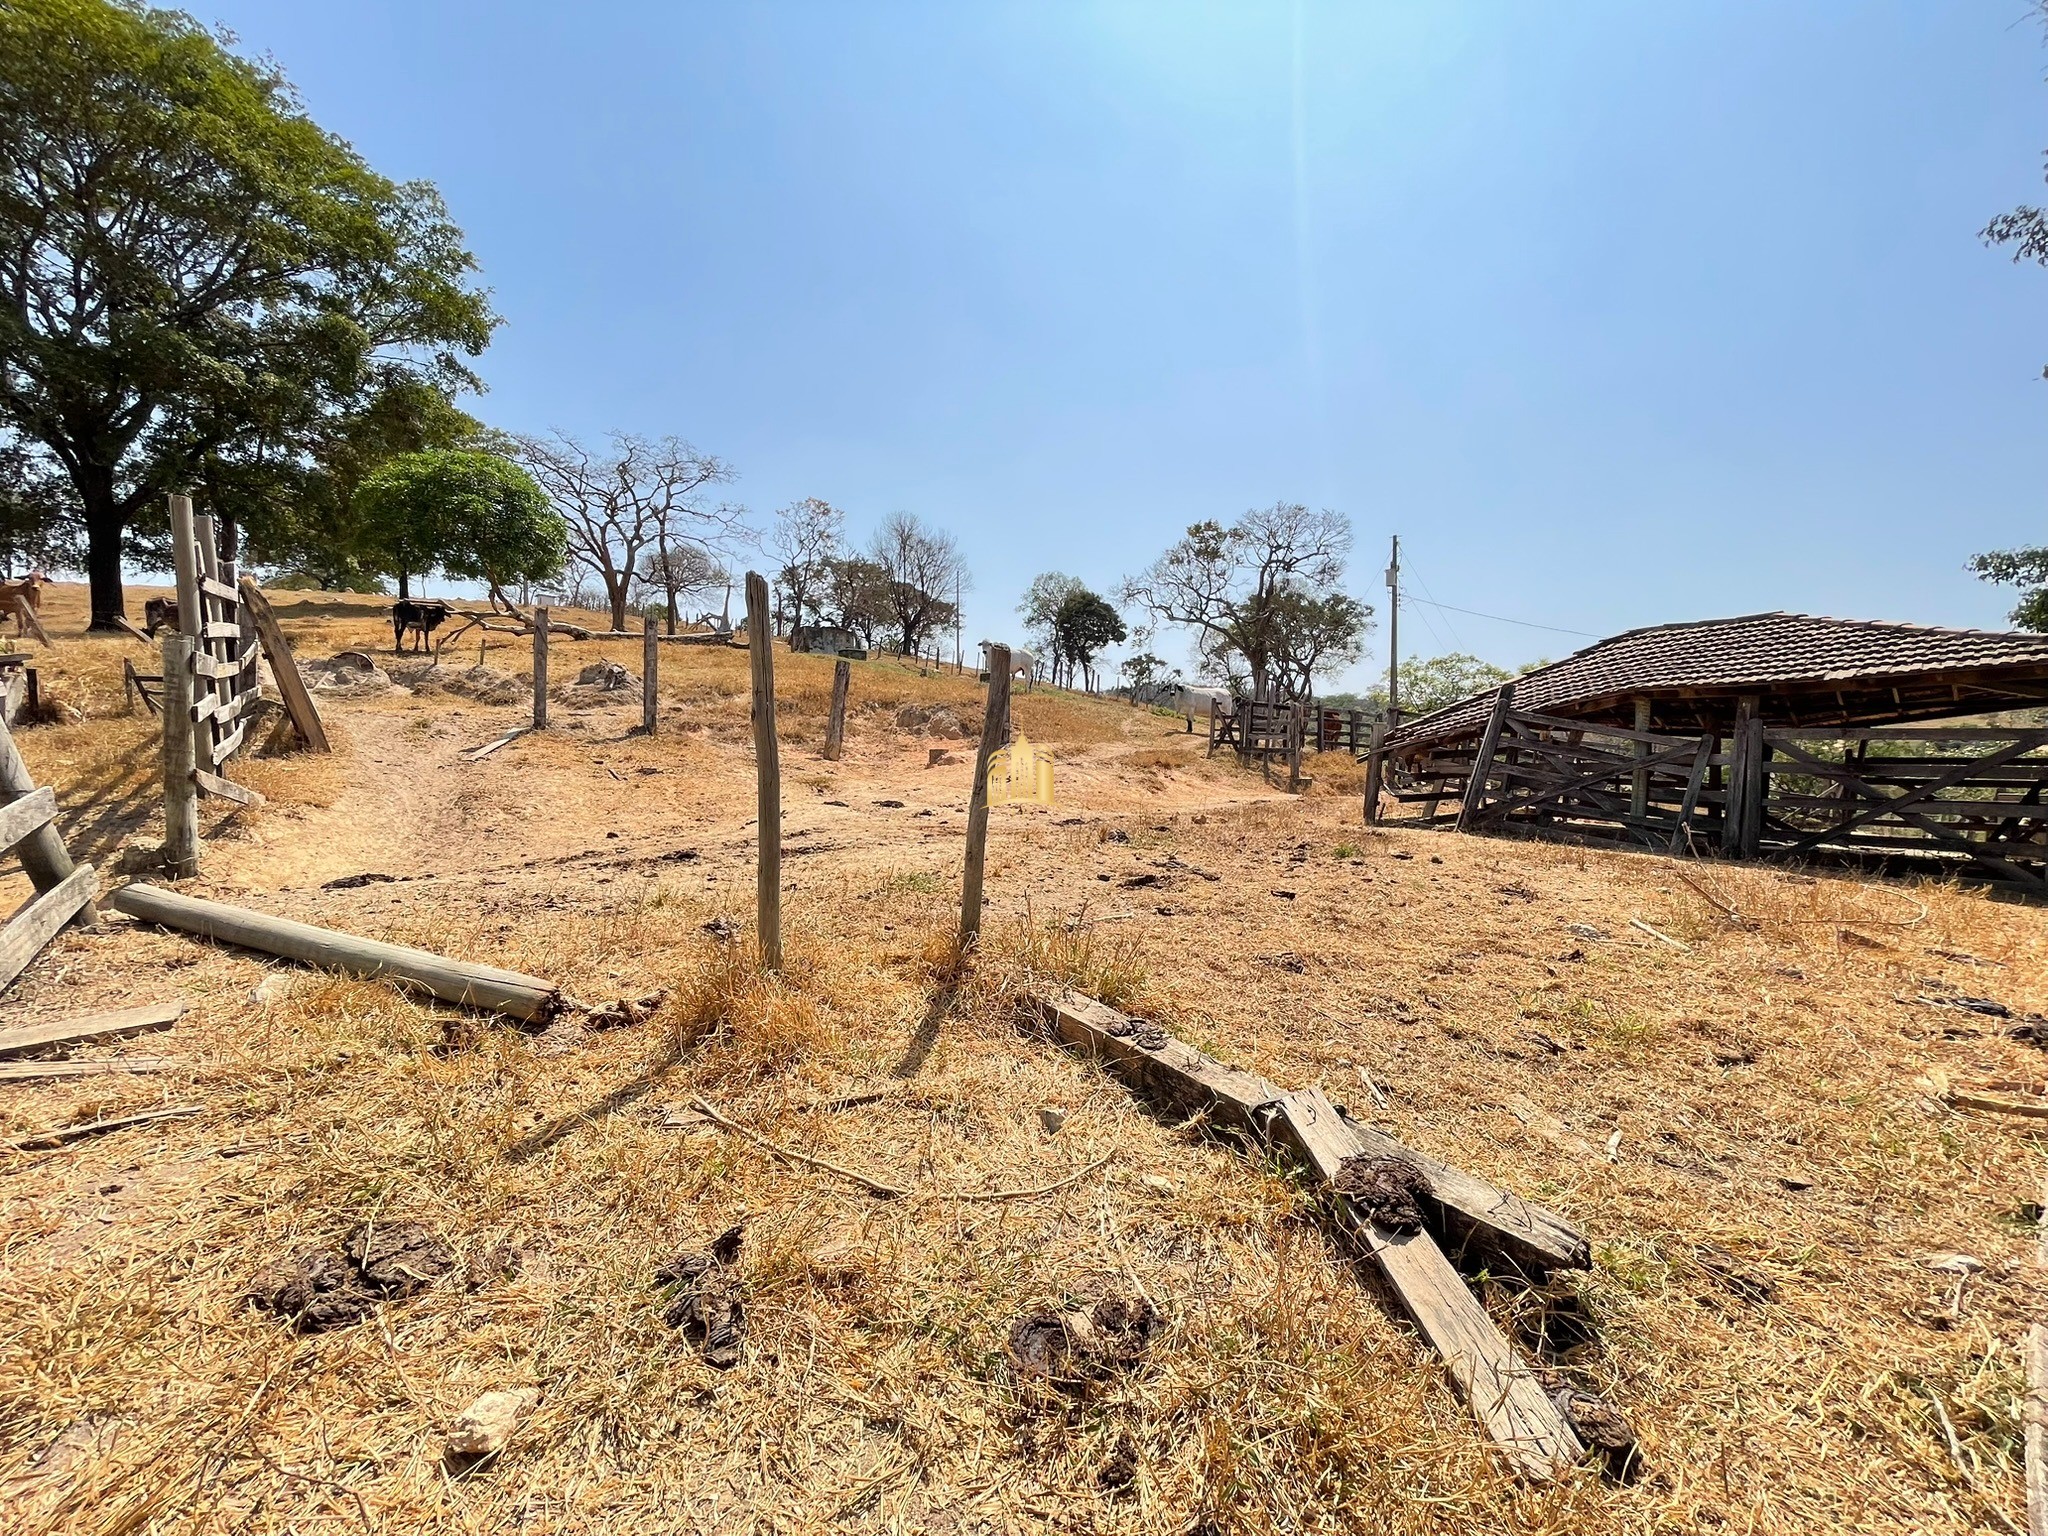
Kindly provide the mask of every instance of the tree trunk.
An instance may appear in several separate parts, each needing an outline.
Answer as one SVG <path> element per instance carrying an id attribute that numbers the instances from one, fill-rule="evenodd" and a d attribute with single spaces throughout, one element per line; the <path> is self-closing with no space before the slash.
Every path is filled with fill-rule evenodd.
<path id="1" fill-rule="evenodd" d="M 405 568 L 400 568 L 397 573 L 398 591 L 399 600 L 410 600 L 410 582 L 409 573 Z"/>
<path id="2" fill-rule="evenodd" d="M 615 578 L 607 572 L 606 583 L 611 612 L 611 627 L 614 632 L 625 630 L 626 624 L 630 576 Z"/>
<path id="3" fill-rule="evenodd" d="M 83 502 L 88 541 L 87 566 L 91 613 L 90 630 L 122 632 L 117 620 L 126 620 L 121 554 L 126 518 L 114 495 L 111 472 L 89 471 L 73 480 Z"/>

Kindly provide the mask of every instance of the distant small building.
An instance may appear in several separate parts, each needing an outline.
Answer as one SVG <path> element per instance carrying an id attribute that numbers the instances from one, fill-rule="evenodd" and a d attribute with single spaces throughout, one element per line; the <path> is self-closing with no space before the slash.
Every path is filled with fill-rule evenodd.
<path id="1" fill-rule="evenodd" d="M 790 634 L 790 646 L 793 651 L 865 659 L 867 652 L 859 637 L 852 630 L 839 626 L 823 625 L 793 627 Z"/>

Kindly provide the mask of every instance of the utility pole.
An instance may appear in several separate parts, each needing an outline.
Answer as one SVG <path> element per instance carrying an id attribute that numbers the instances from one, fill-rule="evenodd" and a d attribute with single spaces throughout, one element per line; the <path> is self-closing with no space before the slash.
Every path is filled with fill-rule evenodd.
<path id="1" fill-rule="evenodd" d="M 1390 644 L 1387 697 L 1387 719 L 1389 731 L 1399 725 L 1398 634 L 1399 573 L 1399 537 L 1395 534 L 1392 539 L 1392 554 L 1384 576 L 1390 594 L 1389 613 L 1389 640 Z"/>

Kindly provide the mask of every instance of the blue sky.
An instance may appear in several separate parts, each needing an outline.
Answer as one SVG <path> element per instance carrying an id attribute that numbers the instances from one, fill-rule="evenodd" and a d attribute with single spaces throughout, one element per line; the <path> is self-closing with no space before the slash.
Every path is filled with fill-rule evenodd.
<path id="1" fill-rule="evenodd" d="M 760 513 L 809 494 L 846 507 L 858 532 L 901 507 L 955 532 L 971 558 L 968 639 L 1010 634 L 1017 594 L 1037 570 L 1061 568 L 1107 589 L 1192 522 L 1284 498 L 1343 510 L 1358 532 L 1350 589 L 1382 610 L 1385 539 L 1400 532 L 1417 596 L 1585 632 L 1769 608 L 1995 627 L 2013 598 L 1961 569 L 1971 551 L 2048 540 L 2048 271 L 2014 266 L 1975 237 L 1994 213 L 2047 196 L 2048 50 L 2026 0 L 1867 3 L 1262 5 L 469 3 L 219 0 L 196 11 L 282 63 L 317 117 L 390 175 L 434 180 L 468 235 L 506 322 L 485 361 L 484 417 L 503 428 L 675 432 L 740 469 L 735 494 Z M 1403 608 L 1403 652 L 1463 649 L 1515 664 L 1582 641 L 1420 606 Z"/>

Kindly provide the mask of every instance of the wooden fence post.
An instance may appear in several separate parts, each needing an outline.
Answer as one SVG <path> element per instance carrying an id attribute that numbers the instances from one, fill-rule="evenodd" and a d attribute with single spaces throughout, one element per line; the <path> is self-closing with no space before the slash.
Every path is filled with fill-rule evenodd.
<path id="1" fill-rule="evenodd" d="M 756 759 L 757 789 L 757 927 L 762 967 L 771 971 L 779 970 L 782 963 L 780 916 L 780 839 L 781 833 L 779 751 L 776 728 L 773 668 L 773 629 L 767 584 L 761 574 L 748 572 L 745 583 L 752 689 L 752 720 Z"/>
<path id="2" fill-rule="evenodd" d="M 825 759 L 836 761 L 842 756 L 845 719 L 850 683 L 850 661 L 842 656 L 835 663 L 831 700 L 822 755 Z"/>
<path id="3" fill-rule="evenodd" d="M 194 640 L 184 633 L 167 633 L 162 641 L 163 669 L 162 756 L 166 833 L 163 852 L 169 876 L 175 880 L 197 875 L 199 834 L 192 711 Z"/>
<path id="4" fill-rule="evenodd" d="M 1472 767 L 1455 827 L 1460 832 L 1466 831 L 1482 804 L 1487 781 L 1512 702 L 1513 683 L 1502 683 L 1499 688 Z"/>
<path id="5" fill-rule="evenodd" d="M 1306 705 L 1300 702 L 1290 705 L 1287 727 L 1287 744 L 1289 767 L 1289 793 L 1299 793 L 1301 784 L 1301 764 L 1306 724 Z"/>
<path id="6" fill-rule="evenodd" d="M 992 756 L 1006 742 L 1010 697 L 1010 652 L 1008 646 L 994 645 L 989 648 L 989 678 L 982 735 L 978 749 L 968 815 L 960 935 L 961 950 L 965 951 L 977 941 L 981 922 L 984 867 L 988 817 L 988 779 Z"/>
<path id="7" fill-rule="evenodd" d="M 656 619 L 652 613 L 643 615 L 643 733 L 649 736 L 656 734 L 658 705 L 659 641 Z"/>
<path id="8" fill-rule="evenodd" d="M 1383 719 L 1374 723 L 1371 732 L 1365 780 L 1363 809 L 1365 824 L 1376 825 L 1379 820 L 1379 803 L 1384 777 L 1385 742 L 1387 734 L 1387 722 Z"/>
<path id="9" fill-rule="evenodd" d="M 533 640 L 533 728 L 544 729 L 548 722 L 548 641 L 550 625 L 549 609 L 545 606 L 535 608 Z"/>
<path id="10" fill-rule="evenodd" d="M 1631 817 L 1639 823 L 1647 818 L 1650 775 L 1646 768 L 1637 768 L 1631 777 Z M 1634 700 L 1634 730 L 1648 734 L 1652 715 L 1651 701 L 1646 697 L 1639 697 Z M 1650 755 L 1650 743 L 1639 739 L 1633 743 L 1633 756 L 1644 759 Z"/>
<path id="11" fill-rule="evenodd" d="M 184 634 L 197 636 L 204 616 L 201 607 L 195 521 L 190 496 L 173 494 L 169 498 L 176 601 L 178 611 L 176 629 Z"/>
<path id="12" fill-rule="evenodd" d="M 1751 770 L 1750 729 L 1756 718 L 1758 699 L 1756 695 L 1743 695 L 1738 698 L 1734 722 L 1728 738 L 1728 765 L 1725 777 L 1722 847 L 1725 854 L 1741 858 L 1748 841 L 1747 822 L 1754 795 L 1753 774 Z"/>

